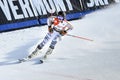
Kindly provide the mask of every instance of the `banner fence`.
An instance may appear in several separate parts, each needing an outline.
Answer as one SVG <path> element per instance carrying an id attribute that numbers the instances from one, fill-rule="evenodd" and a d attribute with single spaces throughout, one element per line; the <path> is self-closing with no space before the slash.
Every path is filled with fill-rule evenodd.
<path id="1" fill-rule="evenodd" d="M 66 14 L 67 20 L 71 20 L 80 18 L 87 14 L 91 12 L 109 5 L 116 2 L 120 2 L 120 0 L 0 0 L 0 32 L 9 31 L 19 29 L 31 27 L 35 27 L 34 26 L 46 24 L 47 17 L 51 15 L 51 13 L 55 14 L 55 15 L 60 11 L 65 11 L 67 15 Z"/>

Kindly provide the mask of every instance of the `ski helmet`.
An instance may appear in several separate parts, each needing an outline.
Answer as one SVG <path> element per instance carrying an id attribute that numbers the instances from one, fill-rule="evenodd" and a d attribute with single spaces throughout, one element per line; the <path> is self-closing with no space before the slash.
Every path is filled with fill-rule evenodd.
<path id="1" fill-rule="evenodd" d="M 59 11 L 58 14 L 58 16 L 62 16 L 65 20 L 66 15 L 65 12 L 61 11 Z"/>

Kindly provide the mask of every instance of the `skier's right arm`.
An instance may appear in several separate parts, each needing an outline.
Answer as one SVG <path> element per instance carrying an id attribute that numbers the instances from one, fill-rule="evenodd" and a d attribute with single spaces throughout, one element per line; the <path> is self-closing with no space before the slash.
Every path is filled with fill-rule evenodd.
<path id="1" fill-rule="evenodd" d="M 51 34 L 53 32 L 53 28 L 52 27 L 54 16 L 49 17 L 47 20 L 48 30 Z"/>

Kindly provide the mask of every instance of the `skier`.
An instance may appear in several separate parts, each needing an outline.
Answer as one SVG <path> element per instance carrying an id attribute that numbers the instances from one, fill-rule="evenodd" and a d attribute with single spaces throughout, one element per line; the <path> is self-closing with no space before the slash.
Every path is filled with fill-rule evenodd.
<path id="1" fill-rule="evenodd" d="M 28 56 L 26 56 L 28 57 L 23 59 L 20 61 L 25 61 L 30 59 L 34 57 L 35 55 L 39 54 L 41 50 L 48 41 L 51 40 L 51 43 L 48 49 L 43 58 L 46 59 L 48 55 L 50 55 L 53 51 L 57 42 L 57 40 L 66 34 L 67 34 L 68 31 L 73 29 L 72 25 L 66 20 L 66 16 L 65 12 L 61 11 L 59 11 L 57 16 L 50 16 L 47 20 L 48 29 L 48 33 L 46 35 L 43 40 L 32 53 Z"/>

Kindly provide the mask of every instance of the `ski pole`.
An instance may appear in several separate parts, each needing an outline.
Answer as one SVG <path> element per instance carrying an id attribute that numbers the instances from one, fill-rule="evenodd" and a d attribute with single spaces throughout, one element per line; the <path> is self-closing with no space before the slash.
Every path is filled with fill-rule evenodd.
<path id="1" fill-rule="evenodd" d="M 89 41 L 93 41 L 94 40 L 83 37 L 78 36 L 70 34 L 65 34 L 68 36 L 69 36 L 81 39 Z"/>

